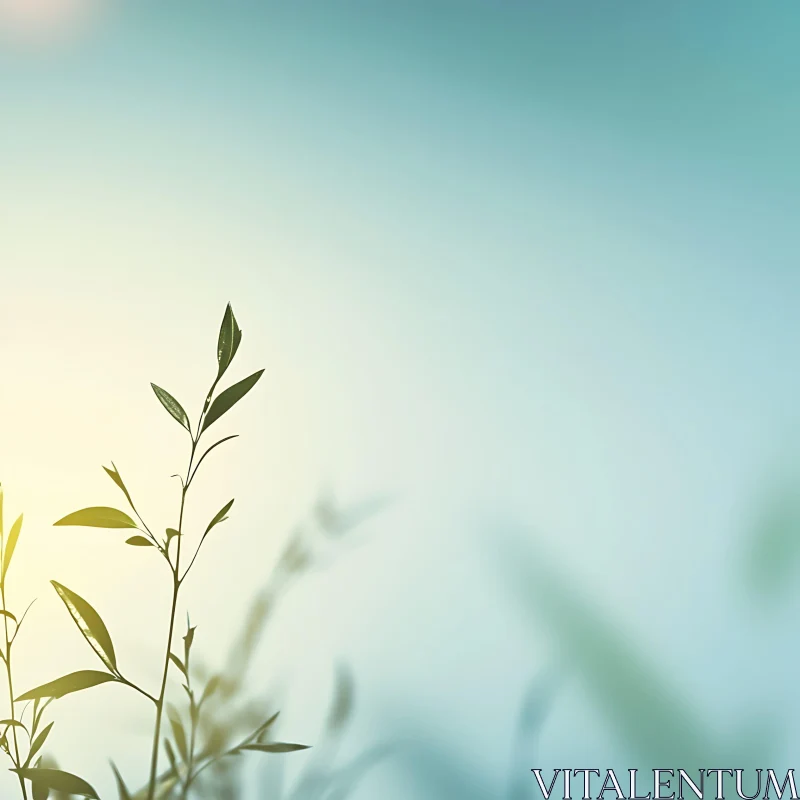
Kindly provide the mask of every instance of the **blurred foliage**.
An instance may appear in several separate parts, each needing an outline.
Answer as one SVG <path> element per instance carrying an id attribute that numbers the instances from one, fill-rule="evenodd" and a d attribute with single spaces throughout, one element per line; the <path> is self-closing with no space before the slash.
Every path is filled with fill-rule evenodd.
<path id="1" fill-rule="evenodd" d="M 283 599 L 290 590 L 313 570 L 327 566 L 339 553 L 342 547 L 353 545 L 353 531 L 385 506 L 387 500 L 378 498 L 349 509 L 341 509 L 332 495 L 322 495 L 316 504 L 310 519 L 292 532 L 266 584 L 254 599 L 222 669 L 215 672 L 200 662 L 192 670 L 192 677 L 210 689 L 198 727 L 199 759 L 210 764 L 192 787 L 191 796 L 235 800 L 244 796 L 244 762 L 240 759 L 227 759 L 222 757 L 274 712 L 275 702 L 251 691 L 260 684 L 250 676 L 258 649 Z M 348 669 L 339 667 L 327 720 L 320 740 L 304 759 L 304 768 L 295 782 L 288 786 L 281 761 L 266 764 L 263 778 L 264 788 L 258 795 L 276 800 L 343 800 L 353 791 L 365 774 L 389 752 L 389 747 L 377 746 L 340 765 L 338 757 L 344 735 L 352 717 L 355 698 L 355 681 Z M 173 728 L 166 738 L 168 751 L 179 754 L 181 746 Z M 160 795 L 166 800 L 180 796 L 178 784 Z M 180 773 L 186 768 L 175 758 L 175 769 Z M 168 780 L 171 770 L 161 774 L 162 781 Z M 172 716 L 180 716 L 180 712 L 173 707 Z M 186 719 L 189 707 L 181 718 Z"/>

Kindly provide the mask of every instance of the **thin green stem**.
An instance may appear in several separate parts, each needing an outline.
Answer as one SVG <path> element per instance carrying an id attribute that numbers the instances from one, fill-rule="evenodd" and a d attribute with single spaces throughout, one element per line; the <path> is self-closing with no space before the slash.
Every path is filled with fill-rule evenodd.
<path id="1" fill-rule="evenodd" d="M 10 709 L 10 716 L 12 720 L 16 720 L 15 712 L 13 683 L 12 674 L 11 641 L 9 637 L 8 626 L 8 618 L 3 614 L 5 645 L 5 661 Z M 14 748 L 14 764 L 18 770 L 21 766 L 18 739 L 16 727 L 12 725 L 12 732 Z M 2 610 L 7 612 L 5 593 L 5 584 L 3 580 L 0 584 L 0 600 L 2 603 Z M 19 782 L 23 798 L 27 800 L 27 791 L 23 777 L 18 773 Z"/>
<path id="2" fill-rule="evenodd" d="M 178 539 L 175 564 L 173 568 L 173 588 L 166 650 L 160 691 L 156 703 L 156 717 L 151 757 L 150 773 L 148 787 L 148 800 L 154 800 L 157 780 L 159 747 L 163 712 L 170 661 L 170 656 L 174 631 L 178 597 L 181 583 L 178 578 L 180 562 L 182 539 L 182 530 L 187 490 L 185 480 L 181 492 L 181 498 L 178 528 Z M 187 473 L 187 479 L 191 471 L 198 440 L 193 438 L 191 451 Z"/>
<path id="3" fill-rule="evenodd" d="M 173 574 L 173 588 L 168 635 L 160 692 L 156 701 L 156 718 L 152 748 L 147 800 L 154 800 L 157 785 L 159 749 L 163 712 L 170 664 L 170 657 L 179 592 L 188 570 L 180 577 L 180 562 L 183 533 L 183 521 L 186 499 L 190 484 L 197 470 L 192 471 L 198 444 L 202 435 L 204 419 L 210 405 L 212 396 L 221 376 L 218 374 L 207 395 L 197 424 L 196 433 L 192 434 L 190 426 L 189 432 L 192 443 L 186 478 L 181 480 L 182 485 L 175 564 L 171 563 L 168 553 L 165 553 Z"/>

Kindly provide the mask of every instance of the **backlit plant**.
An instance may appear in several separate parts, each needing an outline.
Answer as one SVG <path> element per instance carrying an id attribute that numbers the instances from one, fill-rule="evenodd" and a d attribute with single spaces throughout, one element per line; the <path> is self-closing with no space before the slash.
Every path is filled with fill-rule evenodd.
<path id="1" fill-rule="evenodd" d="M 158 689 L 152 693 L 128 680 L 119 666 L 109 631 L 96 610 L 84 598 L 54 580 L 53 585 L 81 633 L 103 665 L 103 670 L 82 670 L 57 679 L 25 693 L 16 700 L 33 700 L 39 715 L 50 700 L 111 681 L 133 689 L 153 704 L 155 710 L 148 784 L 134 796 L 150 799 L 188 798 L 198 775 L 221 759 L 247 751 L 283 753 L 307 748 L 303 745 L 267 741 L 267 735 L 277 713 L 255 727 L 250 734 L 222 752 L 203 750 L 198 740 L 204 705 L 218 687 L 214 680 L 207 682 L 200 690 L 191 679 L 191 659 L 195 628 L 188 623 L 181 647 L 175 648 L 175 629 L 180 591 L 210 533 L 227 519 L 235 500 L 227 501 L 207 525 L 188 554 L 186 550 L 190 547 L 184 520 L 188 497 L 203 462 L 213 450 L 236 436 L 220 438 L 201 452 L 200 444 L 211 425 L 223 416 L 257 384 L 263 369 L 217 393 L 218 385 L 228 370 L 240 346 L 242 335 L 230 305 L 227 306 L 219 332 L 217 348 L 217 373 L 203 403 L 202 410 L 194 427 L 182 405 L 167 391 L 152 383 L 154 393 L 168 413 L 184 428 L 189 437 L 189 456 L 185 475 L 180 476 L 180 502 L 177 520 L 160 536 L 145 522 L 115 465 L 103 468 L 125 497 L 133 515 L 113 507 L 90 507 L 71 513 L 54 524 L 61 526 L 80 526 L 127 530 L 132 534 L 125 542 L 131 546 L 151 548 L 168 566 L 172 589 L 167 628 L 167 640 Z M 11 754 L 22 776 L 32 782 L 35 800 L 53 790 L 93 798 L 98 795 L 88 783 L 69 773 L 29 766 L 30 757 L 22 764 L 15 748 Z M 183 715 L 165 702 L 170 671 L 176 673 L 187 696 L 187 713 Z M 120 800 L 134 798 L 119 772 L 114 768 Z M 163 740 L 168 763 L 167 770 L 159 771 L 159 757 Z M 171 737 L 163 736 L 164 716 L 168 718 Z"/>

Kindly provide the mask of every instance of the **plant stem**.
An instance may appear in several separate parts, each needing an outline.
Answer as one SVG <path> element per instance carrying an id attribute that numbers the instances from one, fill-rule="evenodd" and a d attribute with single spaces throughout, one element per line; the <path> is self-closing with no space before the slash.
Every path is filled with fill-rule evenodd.
<path id="1" fill-rule="evenodd" d="M 175 564 L 173 568 L 173 589 L 166 651 L 160 691 L 156 703 L 156 717 L 151 757 L 150 774 L 148 784 L 148 800 L 154 800 L 155 796 L 157 779 L 159 747 L 164 703 L 170 663 L 170 656 L 175 624 L 178 597 L 181 584 L 179 574 L 182 538 L 182 530 L 184 511 L 189 479 L 199 437 L 199 424 L 198 427 L 198 438 L 192 437 L 192 445 L 187 474 L 187 478 L 182 487 L 178 529 L 178 539 Z"/>
<path id="2" fill-rule="evenodd" d="M 16 720 L 15 712 L 11 657 L 11 645 L 8 632 L 8 618 L 3 614 L 5 643 L 5 658 L 10 709 L 10 716 L 12 720 Z M 18 770 L 21 766 L 16 726 L 11 726 L 14 746 L 14 763 Z M 5 586 L 4 581 L 0 583 L 0 599 L 2 602 L 2 610 L 7 612 L 5 594 Z M 27 791 L 23 777 L 18 774 L 20 786 L 23 798 L 27 800 Z"/>

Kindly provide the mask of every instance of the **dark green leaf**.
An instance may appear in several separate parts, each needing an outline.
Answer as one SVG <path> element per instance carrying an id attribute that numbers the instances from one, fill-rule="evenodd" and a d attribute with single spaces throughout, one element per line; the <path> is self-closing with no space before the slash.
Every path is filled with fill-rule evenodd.
<path id="1" fill-rule="evenodd" d="M 97 612 L 88 602 L 67 588 L 55 581 L 51 581 L 79 629 L 97 655 L 110 670 L 116 672 L 116 656 L 111 638 L 105 625 Z"/>
<path id="2" fill-rule="evenodd" d="M 225 390 L 214 400 L 205 417 L 203 422 L 202 431 L 206 429 L 218 419 L 247 394 L 255 385 L 263 373 L 262 369 Z"/>
<path id="3" fill-rule="evenodd" d="M 241 338 L 241 332 L 238 325 L 232 310 L 230 302 L 227 306 L 220 329 L 218 339 L 218 348 L 217 355 L 219 367 L 218 374 L 218 380 L 224 373 L 232 361 L 240 344 Z"/>
<path id="4" fill-rule="evenodd" d="M 77 526 L 107 528 L 137 528 L 136 523 L 125 513 L 116 509 L 107 507 L 90 507 L 70 514 L 56 522 L 55 526 Z"/>
<path id="5" fill-rule="evenodd" d="M 269 753 L 286 753 L 309 749 L 309 746 L 289 743 L 265 743 L 263 744 L 256 744 L 246 745 L 238 749 L 249 751 L 255 751 Z"/>
<path id="6" fill-rule="evenodd" d="M 188 431 L 190 431 L 190 425 L 188 417 L 184 409 L 176 399 L 165 390 L 152 383 L 150 383 L 158 399 L 170 414 Z"/>
<path id="7" fill-rule="evenodd" d="M 85 670 L 72 673 L 38 687 L 25 693 L 17 698 L 15 702 L 20 702 L 45 698 L 60 698 L 68 694 L 117 680 L 114 676 L 109 673 L 91 670 Z"/>
<path id="8" fill-rule="evenodd" d="M 2 566 L 2 571 L 0 574 L 0 581 L 4 581 L 9 566 L 20 534 L 24 515 L 20 515 L 11 528 L 5 547 Z"/>
<path id="9" fill-rule="evenodd" d="M 26 761 L 26 766 L 29 765 L 32 760 L 43 746 L 54 724 L 51 721 L 34 740 L 31 745 Z"/>
<path id="10" fill-rule="evenodd" d="M 111 767 L 115 777 L 119 798 L 119 800 L 132 800 L 132 797 L 120 773 L 115 764 L 111 761 Z"/>
<path id="11" fill-rule="evenodd" d="M 121 490 L 124 494 L 132 508 L 133 506 L 133 501 L 116 467 L 112 461 L 112 468 L 110 469 L 104 466 L 103 469 Z"/>
<path id="12" fill-rule="evenodd" d="M 139 535 L 130 538 L 126 540 L 126 544 L 139 547 L 153 547 L 154 545 L 150 540 L 143 536 Z"/>
<path id="13" fill-rule="evenodd" d="M 211 521 L 205 530 L 204 537 L 217 525 L 226 519 L 229 512 L 234 502 L 233 498 L 219 511 Z"/>
<path id="14" fill-rule="evenodd" d="M 11 769 L 11 771 L 32 782 L 34 787 L 41 786 L 46 789 L 84 797 L 99 800 L 98 795 L 91 785 L 82 779 L 70 773 L 55 769 L 33 768 Z"/>

